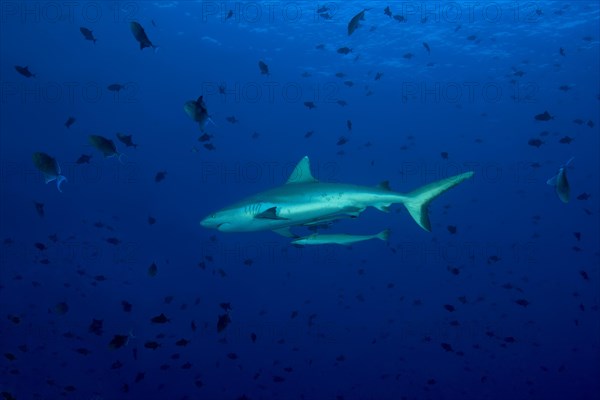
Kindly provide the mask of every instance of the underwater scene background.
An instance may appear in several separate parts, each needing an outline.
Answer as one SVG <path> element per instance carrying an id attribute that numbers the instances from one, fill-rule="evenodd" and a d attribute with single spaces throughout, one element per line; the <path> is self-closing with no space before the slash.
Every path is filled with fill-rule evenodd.
<path id="1" fill-rule="evenodd" d="M 600 393 L 599 150 L 599 3 L 594 1 L 417 2 L 35 1 L 0 2 L 0 193 L 0 393 L 4 399 L 592 399 Z M 393 191 L 403 193 L 468 170 L 475 175 L 430 203 L 431 233 L 420 228 L 400 203 L 387 212 L 369 207 L 358 217 L 293 229 L 296 235 L 325 234 L 372 235 L 389 228 L 389 239 L 301 247 L 274 232 L 224 232 L 199 225 L 207 215 L 246 197 L 284 184 L 302 157 L 309 156 L 313 175 L 321 181 L 374 187 L 386 179 Z"/>

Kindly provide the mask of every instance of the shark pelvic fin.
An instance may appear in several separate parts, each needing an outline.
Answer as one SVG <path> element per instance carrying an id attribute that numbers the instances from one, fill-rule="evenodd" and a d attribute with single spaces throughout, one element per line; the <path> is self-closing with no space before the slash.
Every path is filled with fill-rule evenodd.
<path id="1" fill-rule="evenodd" d="M 286 183 L 286 184 L 303 183 L 310 183 L 319 182 L 312 175 L 310 169 L 310 161 L 308 156 L 304 156 L 296 166 Z"/>

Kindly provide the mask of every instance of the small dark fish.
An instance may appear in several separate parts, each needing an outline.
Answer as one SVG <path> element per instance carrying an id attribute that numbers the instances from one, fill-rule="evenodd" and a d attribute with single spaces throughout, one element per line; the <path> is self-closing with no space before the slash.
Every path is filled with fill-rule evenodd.
<path id="1" fill-rule="evenodd" d="M 37 242 L 33 245 L 40 251 L 44 251 L 48 248 L 47 247 L 45 244 L 38 242 Z"/>
<path id="2" fill-rule="evenodd" d="M 123 85 L 118 83 L 114 83 L 109 85 L 108 84 L 107 88 L 109 91 L 118 92 L 126 87 Z"/>
<path id="3" fill-rule="evenodd" d="M 592 120 L 588 120 L 586 124 L 588 127 L 593 128 L 594 126 L 594 124 Z"/>
<path id="4" fill-rule="evenodd" d="M 109 139 L 99 135 L 90 135 L 89 138 L 91 145 L 101 152 L 105 158 L 117 157 L 120 161 L 122 154 L 118 152 L 115 145 L 113 141 Z"/>
<path id="5" fill-rule="evenodd" d="M 137 383 L 138 383 L 144 379 L 145 377 L 145 373 L 143 372 L 138 372 L 136 375 L 134 382 Z"/>
<path id="6" fill-rule="evenodd" d="M 185 339 L 181 339 L 179 340 L 175 343 L 177 347 L 178 346 L 187 346 L 190 342 L 190 341 Z"/>
<path id="7" fill-rule="evenodd" d="M 467 37 L 467 40 L 471 41 L 475 41 L 477 38 L 477 36 L 475 35 L 471 35 Z"/>
<path id="8" fill-rule="evenodd" d="M 149 39 L 142 26 L 136 21 L 132 21 L 130 24 L 130 28 L 135 39 L 139 42 L 141 51 L 142 50 L 147 47 L 151 47 L 155 51 L 159 48 L 153 44 Z"/>
<path id="9" fill-rule="evenodd" d="M 402 23 L 407 21 L 405 17 L 401 15 L 394 15 L 393 18 L 395 20 L 398 22 Z"/>
<path id="10" fill-rule="evenodd" d="M 255 131 L 251 136 L 252 139 L 258 139 L 260 137 L 260 133 Z"/>
<path id="11" fill-rule="evenodd" d="M 592 196 L 589 194 L 584 192 L 577 196 L 577 200 L 583 201 L 587 200 Z"/>
<path id="12" fill-rule="evenodd" d="M 138 145 L 132 142 L 132 135 L 128 135 L 118 132 L 116 134 L 118 140 L 124 144 L 127 146 L 125 147 L 132 147 L 137 148 Z"/>
<path id="13" fill-rule="evenodd" d="M 103 320 L 101 320 L 93 319 L 92 322 L 88 328 L 88 331 L 95 334 L 99 336 L 101 336 L 103 332 Z"/>
<path id="14" fill-rule="evenodd" d="M 57 188 L 62 193 L 61 185 L 63 181 L 67 181 L 67 178 L 61 174 L 60 166 L 56 160 L 52 157 L 45 153 L 41 152 L 35 152 L 32 156 L 33 162 L 36 168 L 42 172 L 46 183 L 56 180 Z"/>
<path id="15" fill-rule="evenodd" d="M 229 122 L 233 124 L 237 123 L 240 121 L 234 116 L 230 116 L 226 118 L 227 122 Z"/>
<path id="16" fill-rule="evenodd" d="M 89 28 L 81 27 L 80 26 L 80 31 L 86 40 L 93 41 L 94 45 L 95 44 L 97 40 L 93 35 L 93 31 L 88 29 Z"/>
<path id="17" fill-rule="evenodd" d="M 238 359 L 238 355 L 235 353 L 231 352 L 227 354 L 227 357 L 232 360 L 234 360 Z"/>
<path id="18" fill-rule="evenodd" d="M 392 17 L 392 13 L 390 8 L 388 5 L 384 10 L 384 14 L 391 18 Z"/>
<path id="19" fill-rule="evenodd" d="M 449 156 L 449 153 L 444 151 L 445 152 L 441 152 L 440 154 L 441 158 L 447 160 Z"/>
<path id="20" fill-rule="evenodd" d="M 154 225 L 156 222 L 156 218 L 152 217 L 153 216 L 148 216 L 148 224 L 150 225 Z"/>
<path id="21" fill-rule="evenodd" d="M 521 306 L 526 307 L 530 304 L 528 300 L 524 299 L 519 299 L 515 301 L 515 303 Z"/>
<path id="22" fill-rule="evenodd" d="M 531 139 L 528 141 L 528 145 L 538 148 L 544 143 L 543 141 L 537 138 L 533 138 L 535 139 Z"/>
<path id="23" fill-rule="evenodd" d="M 118 335 L 118 334 L 113 336 L 113 337 L 109 343 L 109 348 L 114 349 L 118 349 L 122 347 L 128 343 L 129 339 L 129 335 Z"/>
<path id="24" fill-rule="evenodd" d="M 115 245 L 119 245 L 121 242 L 118 238 L 112 237 L 105 239 L 109 244 Z"/>
<path id="25" fill-rule="evenodd" d="M 315 108 L 316 108 L 316 106 L 314 102 L 310 101 L 305 101 L 304 104 L 309 110 L 311 110 Z"/>
<path id="26" fill-rule="evenodd" d="M 335 102 L 339 105 L 343 107 L 347 105 L 348 103 L 344 100 L 340 100 L 342 99 L 336 101 L 338 102 Z"/>
<path id="27" fill-rule="evenodd" d="M 216 150 L 216 147 L 211 143 L 206 143 L 202 146 L 205 148 L 210 151 Z"/>
<path id="28" fill-rule="evenodd" d="M 70 116 L 64 124 L 66 128 L 70 128 L 74 123 L 77 120 L 74 117 Z"/>
<path id="29" fill-rule="evenodd" d="M 53 312 L 58 315 L 63 315 L 67 313 L 69 309 L 69 307 L 67 303 L 65 302 L 60 302 L 55 305 L 54 310 Z"/>
<path id="30" fill-rule="evenodd" d="M 341 136 L 338 140 L 336 144 L 339 146 L 346 144 L 348 141 L 347 137 Z"/>
<path id="31" fill-rule="evenodd" d="M 213 137 L 214 136 L 206 133 L 205 133 L 199 137 L 198 141 L 202 142 L 206 142 L 210 141 Z"/>
<path id="32" fill-rule="evenodd" d="M 228 313 L 226 313 L 222 315 L 219 315 L 217 323 L 217 332 L 219 333 L 226 329 L 229 324 L 230 322 L 231 324 L 231 320 Z"/>
<path id="33" fill-rule="evenodd" d="M 151 317 L 151 322 L 157 324 L 163 324 L 170 321 L 164 314 L 165 313 L 161 313 L 161 314 L 152 318 Z"/>
<path id="34" fill-rule="evenodd" d="M 150 349 L 155 350 L 160 347 L 160 344 L 158 342 L 154 341 L 148 341 L 144 343 L 144 347 Z"/>
<path id="35" fill-rule="evenodd" d="M 365 8 L 367 9 L 364 9 L 353 17 L 349 22 L 347 28 L 348 36 L 349 36 L 360 26 L 359 22 L 364 20 L 364 15 L 366 11 L 370 10 L 370 8 Z"/>
<path id="36" fill-rule="evenodd" d="M 208 112 L 206 104 L 203 99 L 202 94 L 197 100 L 193 100 L 187 101 L 184 105 L 184 110 L 188 115 L 191 118 L 199 124 L 201 130 L 204 131 L 206 125 L 209 121 L 213 122 L 212 121 Z"/>
<path id="37" fill-rule="evenodd" d="M 227 15 L 226 16 L 225 20 L 227 20 L 233 17 L 234 15 L 234 14 L 233 10 L 229 10 Z"/>
<path id="38" fill-rule="evenodd" d="M 559 143 L 564 144 L 570 144 L 574 139 L 568 136 L 563 136 L 559 141 Z"/>
<path id="39" fill-rule="evenodd" d="M 331 10 L 326 6 L 322 6 L 318 8 L 316 12 L 319 14 L 325 13 Z"/>
<path id="40" fill-rule="evenodd" d="M 342 72 L 338 72 L 334 75 L 338 78 L 343 78 L 347 75 L 346 74 Z"/>
<path id="41" fill-rule="evenodd" d="M 34 205 L 37 213 L 40 217 L 44 217 L 45 213 L 44 208 L 44 204 L 39 202 L 35 202 L 34 200 Z"/>
<path id="42" fill-rule="evenodd" d="M 547 111 L 544 111 L 544 113 L 538 114 L 534 116 L 534 119 L 538 121 L 548 121 L 552 119 L 554 119 L 554 117 L 550 115 Z"/>
<path id="43" fill-rule="evenodd" d="M 272 379 L 274 383 L 281 383 L 285 381 L 285 378 L 280 376 L 275 375 Z"/>
<path id="44" fill-rule="evenodd" d="M 353 87 L 354 86 L 354 82 L 350 80 L 345 81 L 343 82 L 344 84 L 345 85 L 349 87 Z"/>
<path id="45" fill-rule="evenodd" d="M 561 85 L 559 88 L 559 90 L 566 92 L 570 90 L 572 88 L 568 85 Z"/>
<path id="46" fill-rule="evenodd" d="M 381 72 L 377 72 L 375 76 L 374 80 L 380 80 L 383 75 L 383 73 Z"/>
<path id="47" fill-rule="evenodd" d="M 262 75 L 265 75 L 270 76 L 269 68 L 267 64 L 262 61 L 259 61 L 258 63 L 259 69 Z"/>
<path id="48" fill-rule="evenodd" d="M 147 276 L 153 277 L 157 275 L 157 265 L 153 262 L 148 268 L 147 274 L 149 275 Z"/>
<path id="49" fill-rule="evenodd" d="M 76 164 L 89 164 L 92 157 L 91 155 L 82 154 L 76 161 Z"/>
<path id="50" fill-rule="evenodd" d="M 559 49 L 559 53 L 561 56 L 565 56 L 566 55 L 565 53 L 565 49 L 561 47 Z"/>
<path id="51" fill-rule="evenodd" d="M 352 129 L 352 122 L 351 120 L 347 120 L 347 127 L 350 132 Z"/>
<path id="52" fill-rule="evenodd" d="M 494 264 L 500 261 L 501 259 L 500 257 L 496 255 L 493 255 L 488 257 L 487 262 L 488 265 L 493 264 Z"/>
<path id="53" fill-rule="evenodd" d="M 342 47 L 337 49 L 337 53 L 341 54 L 346 55 L 352 52 L 352 49 L 351 49 L 347 47 Z"/>
<path id="54" fill-rule="evenodd" d="M 167 172 L 165 171 L 160 171 L 158 172 L 157 172 L 154 179 L 156 183 L 158 183 L 164 180 L 166 177 Z"/>
<path id="55" fill-rule="evenodd" d="M 25 77 L 29 78 L 31 77 L 35 77 L 36 75 L 30 72 L 27 65 L 24 67 L 15 65 L 15 67 L 16 71 Z"/>
<path id="56" fill-rule="evenodd" d="M 413 54 L 409 52 L 410 53 L 405 53 L 403 56 L 403 58 L 408 59 L 412 59 L 414 55 Z"/>
<path id="57" fill-rule="evenodd" d="M 89 349 L 83 348 L 78 348 L 74 350 L 81 355 L 87 355 L 91 354 L 91 351 Z"/>
<path id="58" fill-rule="evenodd" d="M 457 232 L 457 227 L 452 225 L 448 225 L 447 228 L 448 232 L 451 234 L 456 234 Z"/>
<path id="59" fill-rule="evenodd" d="M 573 232 L 574 237 L 578 240 L 576 241 L 580 241 L 581 239 L 581 233 L 579 232 Z"/>
<path id="60" fill-rule="evenodd" d="M 579 271 L 580 275 L 584 280 L 589 281 L 590 279 L 588 273 L 584 270 Z"/>
<path id="61" fill-rule="evenodd" d="M 430 53 L 430 47 L 427 42 L 423 42 L 423 45 L 426 50 L 428 53 L 429 55 Z"/>
<path id="62" fill-rule="evenodd" d="M 555 190 L 560 200 L 564 203 L 568 203 L 570 198 L 570 188 L 569 183 L 567 177 L 567 169 L 573 158 L 572 158 L 567 161 L 567 163 L 560 167 L 557 174 L 551 178 L 547 180 L 547 184 L 555 187 Z"/>
<path id="63" fill-rule="evenodd" d="M 121 305 L 124 312 L 131 312 L 132 310 L 132 304 L 131 304 L 128 302 L 123 300 L 122 302 L 121 300 Z"/>
<path id="64" fill-rule="evenodd" d="M 451 345 L 447 343 L 441 343 L 441 347 L 447 352 L 452 352 L 454 351 Z"/>
<path id="65" fill-rule="evenodd" d="M 232 310 L 231 304 L 228 302 L 224 302 L 219 304 L 220 308 L 227 312 Z"/>
<path id="66" fill-rule="evenodd" d="M 311 131 L 307 131 L 304 136 L 306 138 L 310 138 L 314 133 L 314 132 L 312 129 Z"/>
<path id="67" fill-rule="evenodd" d="M 325 48 L 325 44 L 319 44 L 315 46 L 315 49 L 320 50 L 324 50 Z"/>
<path id="68" fill-rule="evenodd" d="M 445 304 L 443 308 L 449 312 L 453 312 L 455 311 L 455 307 L 454 306 L 449 304 Z"/>
<path id="69" fill-rule="evenodd" d="M 251 332 L 251 339 L 252 343 L 255 343 L 257 339 L 257 335 L 253 332 L 252 334 Z"/>

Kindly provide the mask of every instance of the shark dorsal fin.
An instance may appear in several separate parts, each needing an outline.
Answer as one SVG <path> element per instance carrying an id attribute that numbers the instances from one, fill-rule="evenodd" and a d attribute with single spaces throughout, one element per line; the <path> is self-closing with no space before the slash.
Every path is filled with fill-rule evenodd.
<path id="1" fill-rule="evenodd" d="M 286 183 L 286 184 L 303 183 L 312 183 L 318 181 L 312 175 L 310 169 L 310 162 L 308 156 L 303 157 L 294 169 Z"/>

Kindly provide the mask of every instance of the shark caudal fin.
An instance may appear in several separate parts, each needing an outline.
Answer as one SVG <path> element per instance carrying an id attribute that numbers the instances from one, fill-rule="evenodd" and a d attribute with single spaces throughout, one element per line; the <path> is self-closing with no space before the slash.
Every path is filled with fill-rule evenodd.
<path id="1" fill-rule="evenodd" d="M 473 172 L 470 171 L 431 183 L 415 190 L 406 195 L 406 199 L 403 203 L 412 217 L 418 225 L 427 231 L 431 231 L 431 226 L 428 213 L 428 206 L 430 202 L 438 196 L 467 179 L 473 176 Z"/>

